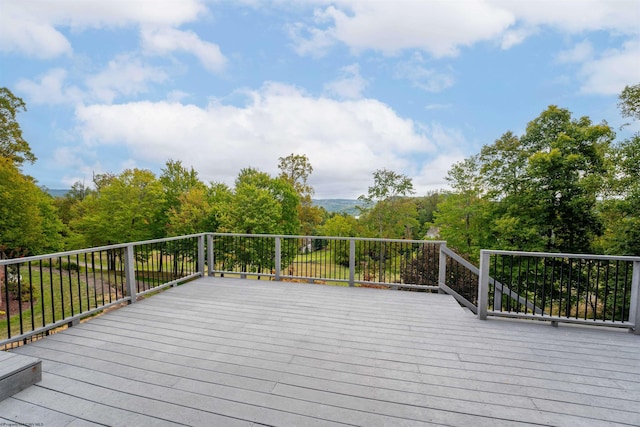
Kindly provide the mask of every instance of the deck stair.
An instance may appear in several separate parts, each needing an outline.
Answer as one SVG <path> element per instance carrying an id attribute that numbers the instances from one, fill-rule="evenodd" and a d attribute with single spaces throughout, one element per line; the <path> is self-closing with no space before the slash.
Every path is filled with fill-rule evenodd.
<path id="1" fill-rule="evenodd" d="M 33 357 L 0 351 L 0 401 L 4 400 L 36 383 L 41 381 L 42 377 L 41 360 Z"/>

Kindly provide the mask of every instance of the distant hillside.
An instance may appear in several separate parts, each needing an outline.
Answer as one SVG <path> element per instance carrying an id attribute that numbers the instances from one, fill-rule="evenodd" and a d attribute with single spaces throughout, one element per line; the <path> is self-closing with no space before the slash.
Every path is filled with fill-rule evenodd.
<path id="1" fill-rule="evenodd" d="M 313 201 L 314 205 L 322 207 L 330 212 L 345 213 L 352 215 L 356 215 L 359 213 L 356 207 L 360 203 L 358 200 L 348 199 L 314 199 Z"/>
<path id="2" fill-rule="evenodd" d="M 71 190 L 67 189 L 47 189 L 46 191 L 53 197 L 63 197 Z"/>

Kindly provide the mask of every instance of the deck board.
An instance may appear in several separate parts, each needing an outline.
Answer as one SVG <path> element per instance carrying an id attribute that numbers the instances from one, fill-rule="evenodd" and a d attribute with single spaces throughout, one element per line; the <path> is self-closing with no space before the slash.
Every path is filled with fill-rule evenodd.
<path id="1" fill-rule="evenodd" d="M 573 326 L 552 327 L 540 322 L 499 319 L 480 321 L 447 295 L 220 278 L 203 278 L 161 293 L 12 351 L 42 359 L 43 381 L 0 403 L 0 418 L 32 424 L 40 413 L 54 424 L 157 425 L 389 425 L 550 425 L 567 426 L 640 425 L 640 337 L 622 331 Z"/>

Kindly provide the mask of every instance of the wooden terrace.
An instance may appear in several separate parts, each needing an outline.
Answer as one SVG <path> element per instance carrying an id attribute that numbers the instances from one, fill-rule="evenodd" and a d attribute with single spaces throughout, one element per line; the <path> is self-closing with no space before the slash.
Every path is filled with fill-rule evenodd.
<path id="1" fill-rule="evenodd" d="M 640 425 L 640 337 L 626 331 L 567 325 L 552 327 L 548 323 L 491 318 L 482 322 L 448 295 L 440 294 L 211 277 L 204 277 L 165 291 L 15 349 L 11 352 L 42 359 L 42 381 L 0 402 L 0 425 L 81 426 L 91 425 L 290 426 L 352 425 L 365 426 L 445 425 L 467 426 L 534 425 L 575 426 Z"/>

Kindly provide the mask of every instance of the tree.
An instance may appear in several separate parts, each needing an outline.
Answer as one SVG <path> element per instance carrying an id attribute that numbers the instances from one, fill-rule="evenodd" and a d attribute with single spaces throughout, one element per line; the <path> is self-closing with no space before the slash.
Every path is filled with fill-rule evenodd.
<path id="1" fill-rule="evenodd" d="M 27 143 L 22 136 L 22 130 L 16 118 L 17 112 L 26 111 L 26 106 L 23 100 L 17 97 L 8 89 L 4 87 L 0 89 L 0 251 L 2 256 L 12 256 L 41 253 L 44 251 L 61 249 L 61 235 L 64 227 L 55 213 L 52 198 L 37 186 L 33 178 L 23 175 L 18 168 L 26 161 L 33 163 L 36 159 Z"/>
<path id="2" fill-rule="evenodd" d="M 35 162 L 36 158 L 27 142 L 23 137 L 21 128 L 16 118 L 17 113 L 21 111 L 26 111 L 26 105 L 22 99 L 16 96 L 5 86 L 0 89 L 0 156 L 8 159 L 18 167 L 26 161 L 31 163 Z"/>
<path id="3" fill-rule="evenodd" d="M 473 156 L 455 164 L 449 171 L 446 178 L 455 192 L 447 194 L 437 206 L 437 210 L 434 214 L 434 220 L 433 225 L 438 228 L 440 236 L 445 240 L 449 246 L 457 250 L 462 256 L 473 261 L 478 261 L 479 250 L 490 246 L 491 227 L 489 219 L 491 214 L 491 205 L 484 197 L 485 190 L 478 156 Z"/>
<path id="4" fill-rule="evenodd" d="M 167 214 L 168 222 L 167 227 L 169 236 L 176 236 L 193 234 L 207 231 L 207 228 L 212 209 L 207 196 L 205 188 L 192 188 L 178 196 L 178 202 L 176 206 L 170 208 Z"/>
<path id="5" fill-rule="evenodd" d="M 415 192 L 411 178 L 386 169 L 379 169 L 373 173 L 374 185 L 368 188 L 367 196 L 361 195 L 358 199 L 365 204 L 360 208 L 363 223 L 368 224 L 370 230 L 376 237 L 389 238 L 412 237 L 414 230 L 418 226 L 416 206 L 407 197 Z"/>
<path id="6" fill-rule="evenodd" d="M 71 223 L 72 229 L 84 237 L 84 244 L 91 246 L 129 242 L 157 238 L 164 228 L 164 224 L 158 223 L 164 204 L 164 196 L 162 186 L 150 170 L 130 169 L 109 180 L 108 184 L 101 186 L 100 190 L 86 197 L 79 207 L 79 214 Z"/>
<path id="7" fill-rule="evenodd" d="M 320 227 L 320 231 L 323 236 L 342 237 L 355 237 L 358 233 L 358 221 L 353 216 L 346 214 L 335 214 L 326 220 L 324 224 Z"/>
<path id="8" fill-rule="evenodd" d="M 253 234 L 285 234 L 292 235 L 299 233 L 299 222 L 297 212 L 299 198 L 293 186 L 281 178 L 273 178 L 265 173 L 252 168 L 242 169 L 236 180 L 234 192 L 229 207 L 229 212 L 220 226 L 226 231 Z"/>
<path id="9" fill-rule="evenodd" d="M 625 86 L 619 97 L 620 101 L 618 105 L 621 110 L 621 113 L 623 117 L 631 118 L 636 120 L 640 120 L 640 84 L 629 86 Z"/>
<path id="10" fill-rule="evenodd" d="M 601 206 L 605 225 L 605 231 L 600 243 L 604 252 L 612 254 L 627 255 L 640 255 L 640 134 L 637 133 L 631 137 L 615 145 L 611 152 L 607 187 L 608 193 Z M 640 121 L 640 84 L 625 87 L 620 96 L 620 106 L 622 115 Z"/>
<path id="11" fill-rule="evenodd" d="M 596 208 L 596 200 L 603 190 L 606 154 L 615 135 L 607 123 L 593 124 L 587 116 L 573 120 L 568 110 L 550 106 L 527 125 L 526 133 L 519 138 L 509 132 L 505 134 L 492 145 L 483 147 L 480 157 L 481 169 L 487 189 L 487 196 L 495 205 L 492 224 L 500 247 L 510 249 L 573 252 L 591 252 L 593 239 L 602 233 L 602 223 Z"/>
<path id="12" fill-rule="evenodd" d="M 312 197 L 314 193 L 313 187 L 308 184 L 308 179 L 313 171 L 311 163 L 306 155 L 297 155 L 293 153 L 286 157 L 280 157 L 278 167 L 281 172 L 279 177 L 290 184 L 296 191 L 299 197 L 300 201 L 298 208 L 298 216 L 301 226 L 301 230 L 303 234 L 308 235 L 314 234 L 316 228 L 321 222 L 323 217 L 321 208 L 313 205 Z"/>
<path id="13" fill-rule="evenodd" d="M 51 197 L 40 189 L 31 178 L 22 174 L 12 160 L 0 156 L 0 257 L 10 257 L 39 254 L 46 252 L 54 252 L 62 249 L 61 236 L 64 227 L 56 214 Z"/>

